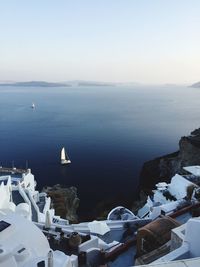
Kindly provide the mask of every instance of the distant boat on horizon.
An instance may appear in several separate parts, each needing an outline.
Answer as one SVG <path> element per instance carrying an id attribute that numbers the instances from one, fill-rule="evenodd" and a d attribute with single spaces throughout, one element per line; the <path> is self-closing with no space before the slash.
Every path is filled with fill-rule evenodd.
<path id="1" fill-rule="evenodd" d="M 71 159 L 70 161 L 69 157 L 65 151 L 65 150 L 64 146 L 61 151 L 61 163 L 62 165 L 71 163 Z"/>
<path id="2" fill-rule="evenodd" d="M 35 108 L 35 104 L 33 103 L 32 102 L 31 108 L 34 109 Z"/>

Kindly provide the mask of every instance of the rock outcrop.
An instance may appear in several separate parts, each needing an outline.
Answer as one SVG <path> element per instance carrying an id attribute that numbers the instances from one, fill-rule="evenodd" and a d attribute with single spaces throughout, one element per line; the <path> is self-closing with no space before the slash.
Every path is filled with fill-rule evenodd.
<path id="1" fill-rule="evenodd" d="M 60 215 L 62 218 L 67 219 L 71 222 L 76 223 L 74 222 L 78 222 L 77 210 L 79 206 L 80 201 L 77 195 L 77 188 L 75 187 L 66 188 L 61 186 L 62 185 L 58 184 L 51 187 L 47 187 L 43 188 L 44 193 L 45 192 L 51 197 L 52 201 L 53 208 L 55 209 L 56 213 L 56 215 Z"/>
<path id="2" fill-rule="evenodd" d="M 180 139 L 179 144 L 179 151 L 166 155 L 144 163 L 140 175 L 140 190 L 147 192 L 151 191 L 155 184 L 160 181 L 164 181 L 169 182 L 172 176 L 178 173 L 184 173 L 182 167 L 192 165 L 200 165 L 200 128 L 193 131 L 189 136 L 185 136 Z"/>
<path id="3" fill-rule="evenodd" d="M 199 82 L 192 84 L 191 87 L 196 88 L 200 88 L 200 82 Z"/>

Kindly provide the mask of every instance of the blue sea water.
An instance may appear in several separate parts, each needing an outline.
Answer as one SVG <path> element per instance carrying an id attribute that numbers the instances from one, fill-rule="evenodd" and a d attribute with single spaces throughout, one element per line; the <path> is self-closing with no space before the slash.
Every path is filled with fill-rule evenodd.
<path id="1" fill-rule="evenodd" d="M 137 197 L 138 181 L 139 173 L 144 162 L 158 156 L 176 151 L 178 147 L 178 142 L 181 136 L 186 135 L 199 126 L 200 120 L 200 89 L 177 86 L 133 86 L 131 87 L 68 87 L 64 88 L 24 87 L 0 87 L 0 165 L 11 166 L 13 160 L 16 167 L 25 167 L 27 159 L 40 189 L 44 186 L 60 183 L 66 186 L 76 186 L 81 200 L 80 207 L 80 213 L 89 213 L 93 211 L 98 202 L 109 199 L 119 205 L 123 201 L 131 201 Z M 64 145 L 73 164 L 67 166 L 60 166 L 60 150 Z M 32 101 L 36 104 L 36 109 L 31 109 Z"/>

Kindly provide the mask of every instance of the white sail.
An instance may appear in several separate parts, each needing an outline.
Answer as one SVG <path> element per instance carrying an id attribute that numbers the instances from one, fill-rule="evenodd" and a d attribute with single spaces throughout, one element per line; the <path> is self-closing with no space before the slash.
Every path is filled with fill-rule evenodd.
<path id="1" fill-rule="evenodd" d="M 66 157 L 67 154 L 65 152 L 65 148 L 63 147 L 61 151 L 61 164 L 66 164 L 71 163 L 71 162 L 68 156 Z"/>
<path id="2" fill-rule="evenodd" d="M 61 151 L 61 161 L 64 160 L 66 160 L 65 152 L 65 148 L 63 147 Z"/>

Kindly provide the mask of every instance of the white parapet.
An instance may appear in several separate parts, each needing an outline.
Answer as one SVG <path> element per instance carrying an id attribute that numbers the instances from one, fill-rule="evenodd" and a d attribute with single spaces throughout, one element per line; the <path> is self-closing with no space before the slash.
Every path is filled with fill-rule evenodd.
<path id="1" fill-rule="evenodd" d="M 196 258 L 194 259 L 188 259 L 175 261 L 169 262 L 157 263 L 153 263 L 146 265 L 141 265 L 137 267 L 196 267 L 200 266 L 200 258 Z"/>
<path id="2" fill-rule="evenodd" d="M 185 242 L 189 244 L 190 249 L 190 253 L 191 257 L 200 257 L 200 241 L 199 237 L 200 229 L 200 219 L 199 217 L 197 218 L 193 218 L 188 221 L 186 225 L 186 231 L 185 238 Z"/>
<path id="3" fill-rule="evenodd" d="M 171 182 L 168 187 L 169 192 L 174 196 L 175 196 L 177 200 L 182 199 L 187 195 L 187 187 L 194 184 L 186 179 L 182 176 L 178 174 L 176 174 L 173 178 L 172 176 Z"/>

